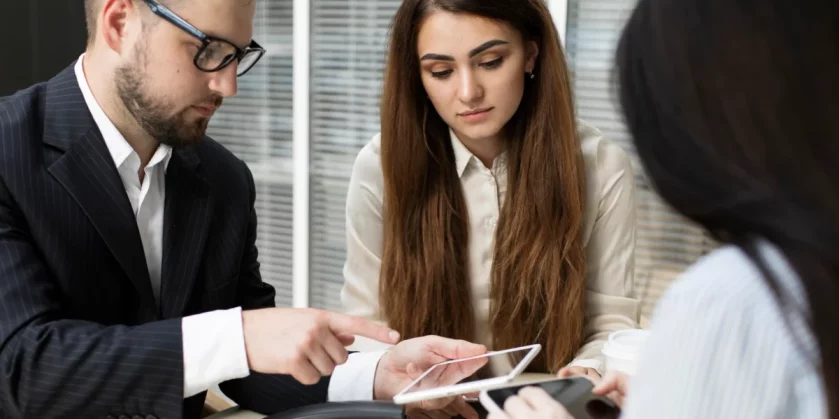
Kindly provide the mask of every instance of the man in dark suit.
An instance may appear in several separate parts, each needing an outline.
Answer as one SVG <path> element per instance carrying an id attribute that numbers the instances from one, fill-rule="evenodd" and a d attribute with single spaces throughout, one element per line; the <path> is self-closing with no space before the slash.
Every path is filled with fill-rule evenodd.
<path id="1" fill-rule="evenodd" d="M 387 399 L 411 381 L 409 363 L 422 369 L 440 361 L 482 353 L 484 347 L 431 336 L 405 341 L 384 354 L 347 354 L 345 347 L 357 334 L 396 344 L 399 334 L 363 319 L 314 310 L 274 308 L 274 289 L 261 280 L 256 246 L 255 187 L 248 166 L 204 134 L 209 120 L 223 98 L 235 95 L 237 78 L 257 62 L 263 50 L 251 40 L 256 1 L 241 0 L 87 0 L 89 35 L 88 50 L 77 62 L 48 82 L 36 85 L 0 101 L 0 418 L 198 418 L 208 387 L 220 382 L 224 392 L 245 408 L 270 413 L 312 403 L 352 399 Z M 442 408 L 447 401 L 418 407 Z M 470 413 L 459 399 L 453 407 Z"/>

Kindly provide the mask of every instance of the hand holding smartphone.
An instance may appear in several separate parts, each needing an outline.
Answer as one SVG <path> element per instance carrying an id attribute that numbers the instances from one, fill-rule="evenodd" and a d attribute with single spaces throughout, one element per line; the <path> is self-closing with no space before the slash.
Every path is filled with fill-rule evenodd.
<path id="1" fill-rule="evenodd" d="M 620 415 L 620 408 L 606 397 L 594 395 L 592 391 L 595 385 L 588 379 L 583 377 L 573 377 L 529 384 L 513 386 L 482 391 L 479 398 L 481 403 L 489 413 L 501 413 L 507 398 L 517 395 L 522 388 L 529 387 L 539 387 L 546 391 L 551 397 L 565 407 L 568 412 L 576 419 L 617 419 Z"/>

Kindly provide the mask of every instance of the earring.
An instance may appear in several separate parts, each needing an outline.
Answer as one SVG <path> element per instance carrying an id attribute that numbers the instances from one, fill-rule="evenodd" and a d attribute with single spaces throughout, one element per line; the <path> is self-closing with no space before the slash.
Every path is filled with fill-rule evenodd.
<path id="1" fill-rule="evenodd" d="M 535 79 L 535 74 L 531 72 L 525 72 L 526 76 L 531 80 Z"/>

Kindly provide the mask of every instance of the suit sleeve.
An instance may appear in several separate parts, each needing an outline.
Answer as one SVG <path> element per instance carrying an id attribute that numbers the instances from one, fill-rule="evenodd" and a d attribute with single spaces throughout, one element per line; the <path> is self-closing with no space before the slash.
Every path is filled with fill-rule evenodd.
<path id="1" fill-rule="evenodd" d="M 183 378 L 181 318 L 135 326 L 108 326 L 63 317 L 59 289 L 30 235 L 26 224 L 2 178 L 0 178 L 0 411 L 5 417 L 48 418 L 86 418 L 127 415 L 152 416 L 181 419 Z"/>
<path id="2" fill-rule="evenodd" d="M 313 386 L 305 386 L 290 376 L 263 374 L 251 371 L 248 377 L 229 381 L 221 384 L 219 389 L 243 408 L 264 414 L 270 414 L 307 405 L 326 402 L 330 377 L 325 377 Z M 259 268 L 258 251 L 256 246 L 257 216 L 255 209 L 255 187 L 252 174 L 245 164 L 243 164 L 247 177 L 250 194 L 249 207 L 250 218 L 248 224 L 246 246 L 241 265 L 238 294 L 238 303 L 244 310 L 271 307 L 275 307 L 275 292 L 273 287 L 262 280 Z"/>

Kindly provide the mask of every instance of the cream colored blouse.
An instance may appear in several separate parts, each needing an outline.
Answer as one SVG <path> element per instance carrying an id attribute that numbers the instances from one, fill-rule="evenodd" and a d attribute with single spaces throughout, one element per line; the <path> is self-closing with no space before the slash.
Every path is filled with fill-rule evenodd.
<path id="1" fill-rule="evenodd" d="M 584 236 L 587 260 L 587 298 L 584 343 L 571 365 L 602 369 L 601 349 L 610 332 L 637 327 L 639 302 L 633 296 L 633 276 L 636 212 L 634 175 L 627 154 L 616 145 L 605 140 L 598 130 L 580 121 L 578 127 L 586 169 L 586 208 L 584 218 Z M 378 134 L 359 152 L 354 165 L 347 196 L 347 258 L 344 269 L 345 283 L 341 293 L 341 300 L 347 313 L 386 323 L 379 310 L 378 296 L 383 240 L 383 175 L 380 163 L 380 138 Z M 504 154 L 497 158 L 489 170 L 452 132 L 451 140 L 470 218 L 469 233 L 470 246 L 469 253 L 471 284 L 478 342 L 492 349 L 492 337 L 489 325 L 489 297 L 495 230 L 507 188 L 506 158 Z M 353 350 L 368 351 L 384 349 L 386 345 L 358 337 Z"/>

